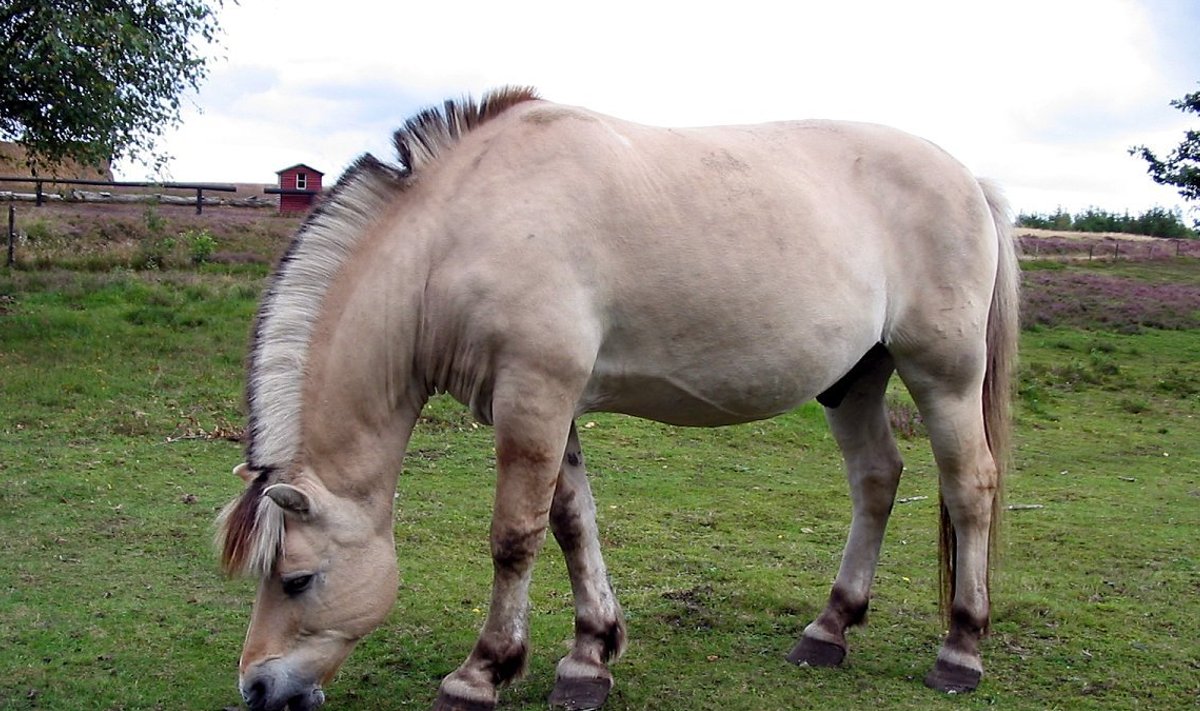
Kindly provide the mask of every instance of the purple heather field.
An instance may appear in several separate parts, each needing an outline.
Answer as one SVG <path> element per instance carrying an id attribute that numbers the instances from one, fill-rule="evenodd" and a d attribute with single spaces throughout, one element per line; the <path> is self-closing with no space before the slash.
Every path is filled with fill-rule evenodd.
<path id="1" fill-rule="evenodd" d="M 1149 282 L 1138 279 L 1105 274 L 1063 270 L 1034 270 L 1023 274 L 1023 305 L 1022 322 L 1025 327 L 1048 326 L 1064 326 L 1124 332 L 1135 332 L 1143 327 L 1178 330 L 1200 328 L 1200 285 L 1176 282 Z"/>

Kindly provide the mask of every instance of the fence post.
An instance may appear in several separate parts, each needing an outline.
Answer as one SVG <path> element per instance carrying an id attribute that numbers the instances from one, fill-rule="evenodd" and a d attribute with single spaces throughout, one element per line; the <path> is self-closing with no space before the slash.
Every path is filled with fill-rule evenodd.
<path id="1" fill-rule="evenodd" d="M 197 187 L 196 192 L 196 214 L 198 215 L 202 214 L 202 210 L 203 190 Z"/>
<path id="2" fill-rule="evenodd" d="M 15 208 L 11 203 L 8 208 L 8 227 L 7 250 L 6 267 L 13 267 L 15 260 L 14 250 L 15 252 Z"/>
<path id="3" fill-rule="evenodd" d="M 1092 262 L 1095 245 L 1090 243 L 1088 251 L 1088 260 Z"/>
<path id="4" fill-rule="evenodd" d="M 1114 246 L 1114 261 L 1119 260 L 1119 252 L 1120 244 L 1118 241 Z"/>
<path id="5" fill-rule="evenodd" d="M 40 207 L 43 203 L 43 184 L 41 180 L 37 180 L 36 183 L 36 191 L 35 189 L 36 197 L 35 204 Z"/>

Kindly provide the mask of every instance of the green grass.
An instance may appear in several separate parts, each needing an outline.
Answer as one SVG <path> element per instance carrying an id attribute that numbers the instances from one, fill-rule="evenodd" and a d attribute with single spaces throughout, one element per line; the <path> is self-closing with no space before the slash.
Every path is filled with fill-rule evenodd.
<path id="1" fill-rule="evenodd" d="M 1009 513 L 993 592 L 994 633 L 984 645 L 986 676 L 978 692 L 964 697 L 941 697 L 920 685 L 943 631 L 936 607 L 936 474 L 919 426 L 899 441 L 907 466 L 893 516 L 877 578 L 870 625 L 851 632 L 848 667 L 837 670 L 797 669 L 782 658 L 825 600 L 846 533 L 850 510 L 839 456 L 815 404 L 772 421 L 716 430 L 681 429 L 605 414 L 580 420 L 609 569 L 629 622 L 630 650 L 616 665 L 610 709 L 981 708 L 1051 709 L 1194 708 L 1200 700 L 1200 648 L 1195 635 L 1200 587 L 1200 393 L 1200 332 L 1144 330 L 1132 335 L 1043 327 L 1025 335 L 1018 407 L 1017 468 L 1009 482 L 1008 503 L 1042 505 Z M 206 268 L 196 271 L 80 273 L 57 270 L 0 273 L 0 672 L 0 709 L 219 709 L 237 706 L 236 663 L 253 596 L 253 583 L 220 577 L 210 547 L 212 517 L 241 485 L 228 471 L 241 459 L 237 443 L 202 437 L 239 426 L 245 343 L 264 267 Z M 386 624 L 360 646 L 329 690 L 330 709 L 427 708 L 441 679 L 467 655 L 482 620 L 490 585 L 487 533 L 493 482 L 490 432 L 452 401 L 432 402 L 413 440 L 399 492 L 395 531 L 402 579 L 399 602 Z M 551 542 L 536 567 L 531 616 L 533 648 L 529 675 L 503 693 L 503 709 L 542 709 L 571 631 L 571 602 L 564 564 Z M 909 402 L 897 387 L 893 407 L 902 412 Z"/>

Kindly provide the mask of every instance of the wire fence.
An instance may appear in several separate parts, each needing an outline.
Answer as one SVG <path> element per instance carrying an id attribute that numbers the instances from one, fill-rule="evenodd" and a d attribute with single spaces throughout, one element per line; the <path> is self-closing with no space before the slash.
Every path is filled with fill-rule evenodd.
<path id="1" fill-rule="evenodd" d="M 1123 239 L 1110 237 L 1088 238 L 1084 232 L 1078 237 L 1048 237 L 1023 235 L 1018 238 L 1025 259 L 1073 261 L 1100 260 L 1134 260 L 1139 261 L 1162 260 L 1186 257 L 1200 257 L 1200 239 L 1135 238 Z"/>

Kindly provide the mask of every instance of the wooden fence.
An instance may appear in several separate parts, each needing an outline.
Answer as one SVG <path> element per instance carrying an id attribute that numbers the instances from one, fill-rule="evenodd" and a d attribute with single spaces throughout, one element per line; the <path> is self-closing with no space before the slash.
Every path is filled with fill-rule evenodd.
<path id="1" fill-rule="evenodd" d="M 131 187 L 142 188 L 153 187 L 166 189 L 195 190 L 195 204 L 196 214 L 202 214 L 203 200 L 204 191 L 217 192 L 237 192 L 238 188 L 230 184 L 166 182 L 162 183 L 119 181 L 104 181 L 73 179 L 26 177 L 0 177 L 0 182 L 35 184 L 35 204 L 41 206 L 45 199 L 43 184 L 84 185 L 110 187 Z"/>

